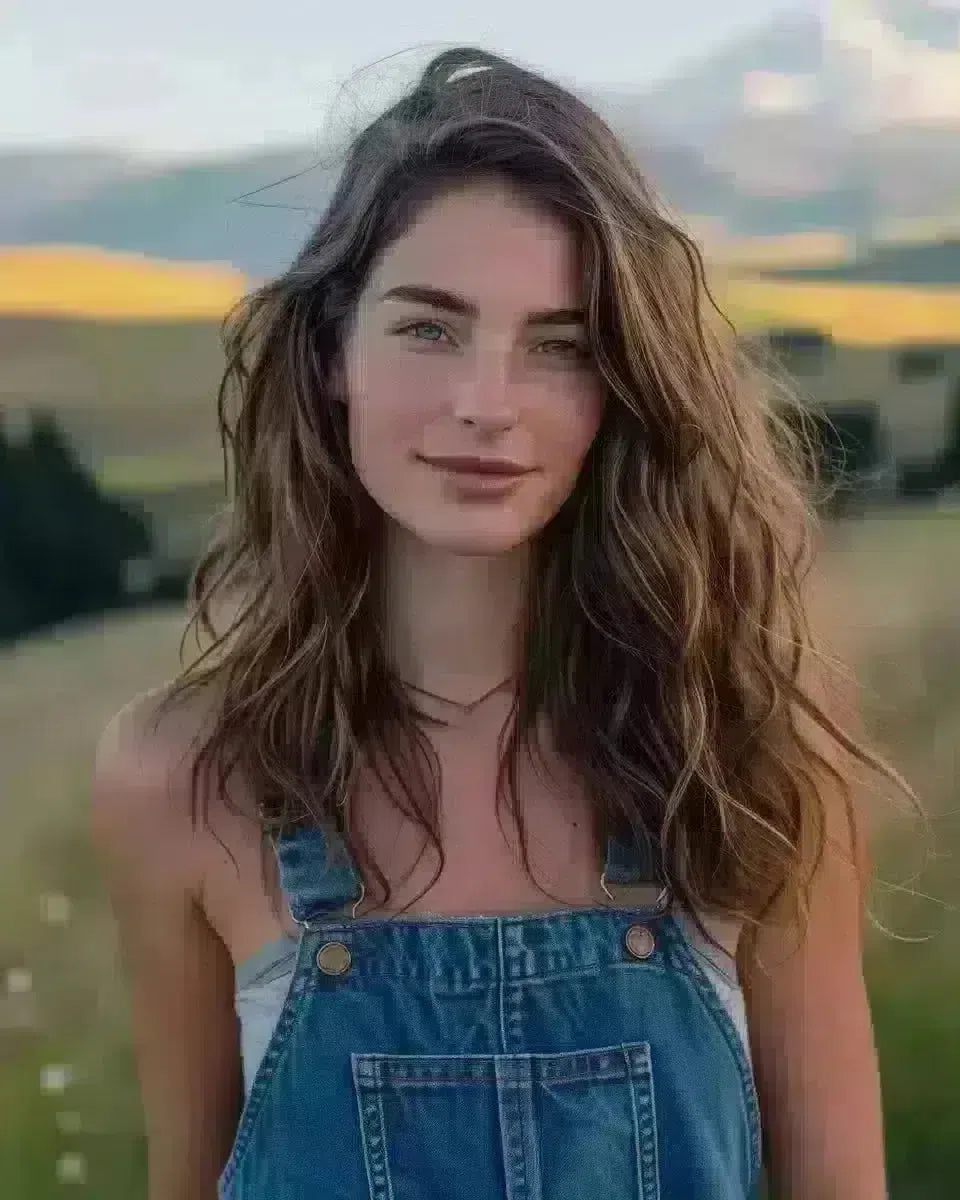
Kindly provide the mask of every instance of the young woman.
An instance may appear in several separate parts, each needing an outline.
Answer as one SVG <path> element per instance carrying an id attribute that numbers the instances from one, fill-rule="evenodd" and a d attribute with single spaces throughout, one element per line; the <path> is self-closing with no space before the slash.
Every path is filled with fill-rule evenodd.
<path id="1" fill-rule="evenodd" d="M 439 54 L 410 93 L 355 140 L 329 209 L 291 268 L 248 298 L 229 327 L 220 420 L 235 460 L 231 520 L 196 569 L 191 600 L 214 643 L 171 685 L 137 697 L 109 723 L 96 754 L 93 817 L 123 938 L 148 1136 L 150 1200 L 455 1200 L 732 1200 L 750 1195 L 765 1157 L 776 1195 L 799 1200 L 879 1200 L 885 1194 L 878 1075 L 860 957 L 865 864 L 852 786 L 859 763 L 887 769 L 860 742 L 848 690 L 815 650 L 803 580 L 815 534 L 793 429 L 708 308 L 698 252 L 666 217 L 608 127 L 572 94 L 498 57 L 469 49 Z"/>

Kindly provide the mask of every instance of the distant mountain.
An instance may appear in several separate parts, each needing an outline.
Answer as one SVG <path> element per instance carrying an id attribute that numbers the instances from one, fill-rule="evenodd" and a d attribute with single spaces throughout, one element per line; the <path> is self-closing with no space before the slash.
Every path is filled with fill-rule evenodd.
<path id="1" fill-rule="evenodd" d="M 708 167 L 735 180 L 735 201 L 725 214 L 733 231 L 744 234 L 833 226 L 868 238 L 877 225 L 893 220 L 960 213 L 960 10 L 920 0 L 848 0 L 823 6 L 823 13 L 790 13 L 772 19 L 767 26 L 696 63 L 637 99 L 635 118 L 658 134 L 699 153 Z"/>
<path id="2" fill-rule="evenodd" d="M 852 263 L 780 269 L 764 272 L 768 277 L 809 281 L 837 281 L 871 283 L 893 283 L 924 287 L 951 287 L 960 282 L 960 237 L 929 243 L 894 243 L 878 246 L 858 260 Z"/>
<path id="3" fill-rule="evenodd" d="M 648 91 L 637 108 L 638 117 L 678 141 L 706 150 L 717 131 L 741 120 L 808 117 L 827 134 L 832 127 L 839 136 L 855 130 L 911 125 L 948 125 L 960 131 L 960 9 L 924 0 L 832 0 L 817 11 L 801 10 L 778 14 L 754 33 L 739 38 Z"/>
<path id="4" fill-rule="evenodd" d="M 880 20 L 910 41 L 927 45 L 930 49 L 954 51 L 960 46 L 960 10 L 954 5 L 932 3 L 927 0 L 872 0 L 872 2 L 859 7 Z"/>
<path id="5" fill-rule="evenodd" d="M 306 146 L 158 167 L 131 158 L 111 160 L 97 171 L 91 161 L 84 177 L 77 167 L 75 155 L 35 152 L 26 173 L 21 155 L 0 154 L 0 196 L 16 194 L 18 203 L 0 204 L 0 245 L 81 244 L 172 259 L 226 262 L 257 278 L 277 272 L 292 260 L 329 201 L 340 166 L 318 160 L 317 152 Z M 708 213 L 731 204 L 732 182 L 705 165 L 697 152 L 640 138 L 628 128 L 624 135 L 636 147 L 637 156 L 668 203 L 679 213 Z M 67 200 L 57 182 L 62 168 L 67 182 Z"/>
<path id="6" fill-rule="evenodd" d="M 742 37 L 680 71 L 672 78 L 659 83 L 635 100 L 634 117 L 679 144 L 707 151 L 714 135 L 742 117 L 745 109 L 744 82 L 752 73 L 760 71 L 785 76 L 803 76 L 820 73 L 824 66 L 824 42 L 822 24 L 815 15 L 804 10 L 778 16 L 756 32 Z"/>
<path id="7" fill-rule="evenodd" d="M 31 211 L 27 204 L 7 216 L 0 208 L 0 242 L 11 244 L 84 244 L 172 259 L 226 262 L 256 276 L 272 273 L 293 257 L 329 197 L 331 173 L 315 166 L 318 156 L 307 146 L 157 168 L 131 158 L 72 195 L 67 203 L 50 204 Z M 0 196 L 4 193 L 9 178 L 19 179 L 22 193 L 28 191 L 16 156 L 0 156 Z M 45 179 L 56 179 L 63 159 L 56 153 L 49 155 L 35 174 Z"/>
<path id="8" fill-rule="evenodd" d="M 817 13 L 787 12 L 644 93 L 585 93 L 618 132 L 671 209 L 737 237 L 834 230 L 867 245 L 887 225 L 918 219 L 947 222 L 960 218 L 960 10 L 921 0 L 838 0 Z M 85 244 L 173 259 L 225 262 L 253 276 L 272 275 L 291 261 L 329 199 L 340 164 L 320 164 L 312 147 L 292 146 L 163 166 L 114 155 L 56 151 L 0 154 L 0 244 Z"/>
<path id="9" fill-rule="evenodd" d="M 43 149 L 0 152 L 0 227 L 4 241 L 30 240 L 24 235 L 30 222 L 71 205 L 82 202 L 103 187 L 111 185 L 131 169 L 130 158 L 120 154 L 67 148 L 52 150 Z"/>

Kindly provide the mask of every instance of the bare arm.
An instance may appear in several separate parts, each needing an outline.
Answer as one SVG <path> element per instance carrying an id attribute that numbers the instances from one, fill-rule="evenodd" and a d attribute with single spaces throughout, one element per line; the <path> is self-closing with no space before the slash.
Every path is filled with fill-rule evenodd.
<path id="1" fill-rule="evenodd" d="M 799 950 L 795 938 L 773 922 L 759 934 L 758 949 L 767 971 L 741 963 L 753 1058 L 764 1123 L 772 1192 L 780 1200 L 886 1200 L 886 1189 L 881 1098 L 876 1052 L 862 964 L 863 890 L 857 876 L 846 814 L 838 796 L 828 798 L 826 845 L 820 873 L 812 888 L 808 933 Z M 853 688 L 843 687 L 827 704 L 832 715 L 845 730 L 859 725 Z M 857 831 L 857 860 L 861 874 L 866 877 L 865 824 L 860 820 Z M 821 751 L 836 754 L 836 748 L 823 741 Z"/>
<path id="2" fill-rule="evenodd" d="M 148 1144 L 148 1200 L 216 1200 L 216 1180 L 229 1153 L 239 1114 L 242 1094 L 238 1039 L 233 1004 L 233 969 L 227 950 L 206 921 L 198 900 L 199 881 L 181 776 L 172 774 L 167 755 L 141 737 L 135 715 L 127 708 L 105 730 L 98 745 L 93 785 L 93 835 L 101 857 L 117 923 L 131 1003 L 132 1024 Z"/>

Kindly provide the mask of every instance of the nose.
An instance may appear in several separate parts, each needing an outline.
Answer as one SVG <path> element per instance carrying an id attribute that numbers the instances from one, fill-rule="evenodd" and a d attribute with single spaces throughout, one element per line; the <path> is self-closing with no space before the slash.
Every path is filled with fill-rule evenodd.
<path id="1" fill-rule="evenodd" d="M 504 432 L 514 426 L 518 419 L 517 403 L 514 390 L 509 379 L 509 365 L 504 356 L 490 356 L 495 360 L 476 365 L 469 373 L 469 377 L 460 381 L 455 391 L 454 402 L 454 414 L 458 421 L 489 434 Z"/>

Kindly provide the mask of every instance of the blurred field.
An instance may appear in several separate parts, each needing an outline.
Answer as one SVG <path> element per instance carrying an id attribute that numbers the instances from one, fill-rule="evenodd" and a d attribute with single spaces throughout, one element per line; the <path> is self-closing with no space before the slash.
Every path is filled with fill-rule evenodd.
<path id="1" fill-rule="evenodd" d="M 167 262 L 132 254 L 123 254 L 90 247 L 33 246 L 0 248 L 0 313 L 22 316 L 68 316 L 99 320 L 185 319 L 217 319 L 247 289 L 245 274 L 225 265 Z"/>
<path id="2" fill-rule="evenodd" d="M 240 273 L 216 264 L 169 263 L 87 247 L 0 248 L 0 406 L 16 424 L 32 405 L 52 408 L 77 450 L 110 491 L 150 493 L 210 483 L 221 477 L 222 466 L 216 428 L 216 394 L 224 363 L 219 337 L 220 320 L 248 283 Z M 770 280 L 749 275 L 752 268 L 834 261 L 850 253 L 847 240 L 832 234 L 734 240 L 717 246 L 711 254 L 711 276 L 718 301 L 742 333 L 779 325 L 822 328 L 844 343 L 867 345 L 934 341 L 960 342 L 960 291 Z"/>
<path id="3" fill-rule="evenodd" d="M 219 322 L 248 282 L 239 272 L 213 264 L 168 263 L 80 247 L 0 248 L 0 407 L 18 421 L 31 405 L 53 408 L 70 438 L 107 485 L 121 490 L 202 482 L 220 475 L 214 399 L 224 364 L 219 338 Z M 717 300 L 744 334 L 779 325 L 821 328 L 843 343 L 866 345 L 937 342 L 960 343 L 960 290 L 773 280 L 749 275 L 752 268 L 834 261 L 850 251 L 844 239 L 827 233 L 789 238 L 747 239 L 717 247 L 710 273 Z"/>
<path id="4" fill-rule="evenodd" d="M 717 282 L 717 299 L 739 330 L 746 332 L 777 326 L 816 328 L 844 344 L 881 346 L 914 343 L 960 343 L 960 289 L 912 288 L 874 284 L 822 283 L 769 280 L 728 275 Z"/>
<path id="5" fill-rule="evenodd" d="M 228 264 L 166 261 L 143 255 L 106 250 L 95 246 L 0 246 L 0 316 L 34 318 L 67 318 L 102 321 L 218 320 L 254 281 Z M 848 259 L 853 253 L 852 239 L 837 233 L 819 232 L 769 237 L 741 238 L 714 238 L 709 244 L 709 256 L 729 270 L 831 264 Z"/>
<path id="6" fill-rule="evenodd" d="M 0 995 L 0 1173 L 4 1200 L 50 1200 L 63 1194 L 64 1181 L 73 1180 L 73 1193 L 103 1200 L 134 1200 L 143 1195 L 139 1108 L 127 1038 L 127 1013 L 111 924 L 87 842 L 86 827 L 92 754 L 98 733 L 112 713 L 138 692 L 170 677 L 176 669 L 182 614 L 173 608 L 146 615 L 124 616 L 23 643 L 0 658 L 0 782 L 8 821 L 0 845 L 0 977 L 8 986 Z M 871 934 L 869 972 L 885 1085 L 893 1200 L 944 1200 L 955 1195 L 960 1162 L 960 1040 L 955 1023 L 960 986 L 960 880 L 954 855 L 960 843 L 960 518 L 952 515 L 908 515 L 841 524 L 830 530 L 818 595 L 838 645 L 859 664 L 870 727 L 917 787 L 934 819 L 941 856 L 910 887 L 939 896 L 939 905 L 877 887 L 873 911 L 901 936 L 934 935 L 919 944 Z M 878 874 L 901 883 L 920 866 L 923 845 L 916 822 L 877 800 Z M 48 1070 L 52 1065 L 72 1068 L 72 1082 Z"/>
<path id="7" fill-rule="evenodd" d="M 210 483 L 222 478 L 221 449 L 216 426 L 216 394 L 224 363 L 216 321 L 93 322 L 66 319 L 30 320 L 0 317 L 0 409 L 14 425 L 25 422 L 30 407 L 51 408 L 84 461 L 110 491 L 151 492 Z M 716 294 L 743 333 L 774 324 L 831 327 L 836 337 L 865 345 L 892 337 L 897 341 L 929 341 L 941 336 L 960 343 L 960 292 L 941 297 L 930 292 L 912 294 L 892 289 L 721 279 Z"/>
<path id="8" fill-rule="evenodd" d="M 219 319 L 124 322 L 87 321 L 64 318 L 38 320 L 0 317 L 0 405 L 16 422 L 32 407 L 52 408 L 80 455 L 97 474 L 112 473 L 124 487 L 129 483 L 131 459 L 138 459 L 155 481 L 158 462 L 164 463 L 167 484 L 181 482 L 172 463 L 191 463 L 188 474 L 195 476 L 197 460 L 210 462 L 210 478 L 220 471 L 215 409 L 216 393 L 224 362 L 218 336 Z"/>
<path id="9" fill-rule="evenodd" d="M 778 268 L 790 266 L 834 265 L 852 258 L 855 252 L 855 239 L 843 234 L 825 231 L 811 231 L 775 236 L 759 236 L 739 238 L 717 238 L 707 244 L 710 258 L 729 270 Z"/>

